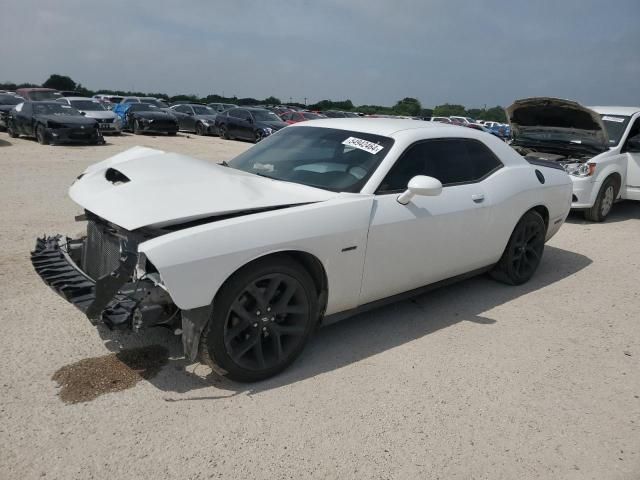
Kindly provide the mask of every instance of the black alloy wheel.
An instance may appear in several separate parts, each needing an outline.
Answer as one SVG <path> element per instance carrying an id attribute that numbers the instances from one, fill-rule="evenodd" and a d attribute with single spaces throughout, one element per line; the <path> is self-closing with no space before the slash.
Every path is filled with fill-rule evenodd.
<path id="1" fill-rule="evenodd" d="M 18 138 L 19 136 L 20 135 L 16 132 L 10 122 L 7 125 L 7 132 L 10 138 Z"/>
<path id="2" fill-rule="evenodd" d="M 540 263 L 544 248 L 546 232 L 546 225 L 540 214 L 533 210 L 526 213 L 517 224 L 512 234 L 505 250 L 500 260 L 490 273 L 493 278 L 506 284 L 517 285 L 525 283 L 533 276 Z"/>
<path id="3" fill-rule="evenodd" d="M 224 139 L 227 140 L 231 139 L 230 138 L 226 125 L 225 126 L 224 124 L 219 126 L 219 136 Z"/>
<path id="4" fill-rule="evenodd" d="M 203 335 L 202 342 L 206 362 L 221 369 L 229 378 L 241 381 L 258 381 L 269 377 L 283 370 L 300 354 L 318 319 L 317 294 L 313 280 L 302 266 L 287 256 L 276 255 L 241 269 L 223 286 L 213 303 L 213 315 Z"/>
<path id="5" fill-rule="evenodd" d="M 256 130 L 254 136 L 254 143 L 258 143 L 265 138 L 264 132 L 261 130 Z"/>
<path id="6" fill-rule="evenodd" d="M 196 135 L 204 136 L 205 135 L 205 131 L 204 126 L 202 123 L 197 123 L 196 126 L 195 131 Z"/>

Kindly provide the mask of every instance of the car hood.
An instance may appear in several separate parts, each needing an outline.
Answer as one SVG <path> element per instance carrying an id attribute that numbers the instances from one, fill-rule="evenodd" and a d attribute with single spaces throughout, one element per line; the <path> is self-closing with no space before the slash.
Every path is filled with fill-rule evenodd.
<path id="1" fill-rule="evenodd" d="M 608 149 L 608 136 L 599 115 L 595 112 L 575 102 L 567 100 L 547 97 L 536 97 L 517 100 L 510 106 L 506 108 L 507 117 L 511 126 L 513 139 L 518 141 L 520 137 L 544 137 L 544 134 L 559 134 L 565 136 L 574 136 L 578 139 L 584 139 Z"/>
<path id="2" fill-rule="evenodd" d="M 54 122 L 58 124 L 64 125 L 77 126 L 92 126 L 96 125 L 96 120 L 91 118 L 85 118 L 84 116 L 66 115 L 34 115 L 34 117 L 41 121 L 48 122 Z"/>
<path id="3" fill-rule="evenodd" d="M 171 114 L 167 113 L 163 111 L 159 112 L 145 111 L 130 112 L 135 117 L 155 120 L 170 119 L 174 119 L 175 121 L 175 116 Z"/>
<path id="4" fill-rule="evenodd" d="M 97 120 L 104 119 L 112 119 L 116 118 L 116 114 L 114 112 L 110 111 L 84 111 L 85 113 L 85 117 L 88 118 L 99 119 Z"/>
<path id="5" fill-rule="evenodd" d="M 70 187 L 69 194 L 74 201 L 87 210 L 127 230 L 133 230 L 146 226 L 161 227 L 209 217 L 323 201 L 336 197 L 337 193 L 298 184 L 268 179 L 231 168 L 186 156 L 143 147 L 135 147 L 122 153 L 87 168 Z"/>

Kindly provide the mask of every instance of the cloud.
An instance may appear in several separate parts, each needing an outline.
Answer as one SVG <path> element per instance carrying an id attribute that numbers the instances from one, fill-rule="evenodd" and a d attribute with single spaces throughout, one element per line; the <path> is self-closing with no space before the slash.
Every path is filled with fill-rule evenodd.
<path id="1" fill-rule="evenodd" d="M 4 39 L 1 81 L 42 83 L 51 73 L 66 74 L 91 89 L 131 89 L 168 93 L 223 94 L 262 98 L 271 95 L 298 100 L 350 99 L 357 103 L 391 104 L 406 96 L 418 97 L 426 106 L 455 101 L 470 106 L 509 104 L 513 99 L 533 95 L 549 95 L 575 99 L 588 104 L 637 104 L 640 97 L 638 46 L 640 42 L 640 4 L 635 0 L 620 0 L 613 6 L 601 1 L 502 1 L 466 2 L 401 0 L 394 2 L 368 0 L 282 1 L 265 2 L 238 0 L 231 2 L 143 0 L 136 1 L 114 0 L 105 5 L 78 0 L 68 0 L 63 4 L 33 0 L 10 0 L 3 2 L 0 26 Z"/>

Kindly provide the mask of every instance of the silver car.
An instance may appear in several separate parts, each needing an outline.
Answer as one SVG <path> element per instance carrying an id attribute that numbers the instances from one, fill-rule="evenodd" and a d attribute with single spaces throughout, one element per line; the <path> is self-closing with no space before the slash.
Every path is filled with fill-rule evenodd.
<path id="1" fill-rule="evenodd" d="M 96 100 L 88 97 L 63 97 L 55 101 L 70 105 L 81 112 L 84 116 L 98 120 L 99 124 L 99 129 L 101 133 L 121 134 L 122 129 L 121 120 L 113 111 L 109 110 Z"/>

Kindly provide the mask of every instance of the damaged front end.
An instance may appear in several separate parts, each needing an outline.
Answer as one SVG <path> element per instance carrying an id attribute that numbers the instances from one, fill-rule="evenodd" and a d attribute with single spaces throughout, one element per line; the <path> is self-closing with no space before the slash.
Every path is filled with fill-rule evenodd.
<path id="1" fill-rule="evenodd" d="M 72 239 L 60 235 L 37 238 L 35 250 L 30 254 L 33 267 L 47 285 L 83 312 L 94 324 L 103 323 L 111 329 L 129 328 L 137 331 L 145 327 L 158 326 L 176 328 L 179 317 L 179 311 L 164 288 L 157 272 L 144 255 L 138 252 L 138 244 L 147 239 L 142 234 L 126 231 L 90 214 L 77 219 L 87 221 L 87 235 L 79 239 Z"/>

